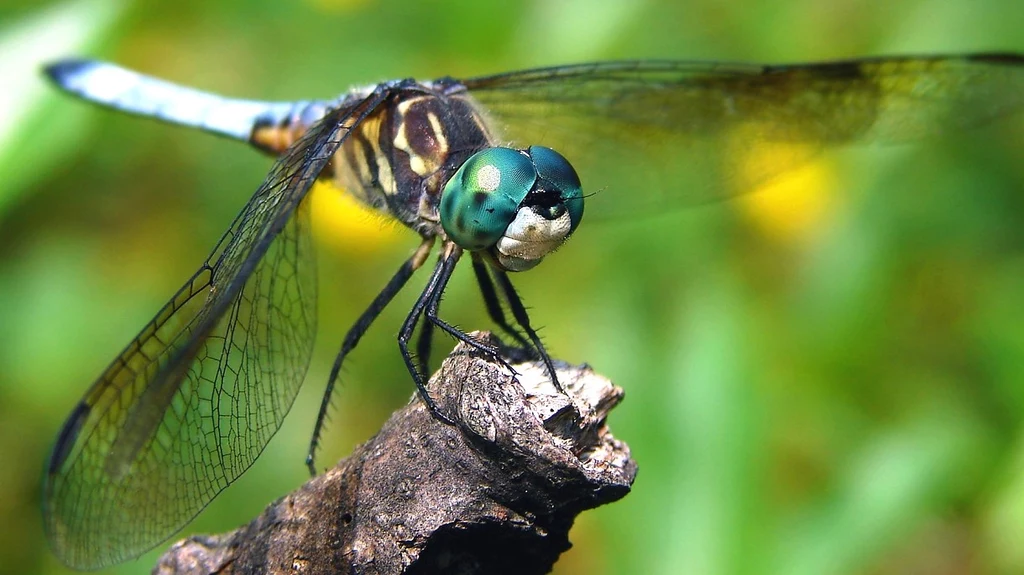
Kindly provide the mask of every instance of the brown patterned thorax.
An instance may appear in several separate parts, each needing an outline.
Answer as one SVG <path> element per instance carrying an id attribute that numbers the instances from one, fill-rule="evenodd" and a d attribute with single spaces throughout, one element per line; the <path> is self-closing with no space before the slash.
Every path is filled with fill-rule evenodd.
<path id="1" fill-rule="evenodd" d="M 423 235 L 432 236 L 441 232 L 436 209 L 440 193 L 447 180 L 471 154 L 494 144 L 480 110 L 465 93 L 445 94 L 444 88 L 419 84 L 408 88 L 397 88 L 392 96 L 358 125 L 320 176 L 320 180 L 333 186 L 341 193 L 349 193 L 366 205 L 388 213 Z M 301 137 L 309 126 L 293 118 L 279 124 L 260 127 L 253 131 L 252 144 L 271 153 L 280 154 Z"/>
<path id="2" fill-rule="evenodd" d="M 439 231 L 437 205 L 442 188 L 448 179 L 470 155 L 491 144 L 491 139 L 475 106 L 463 95 L 447 96 L 429 88 L 419 87 L 400 91 L 357 129 L 336 156 L 334 183 L 369 205 L 388 212 L 417 231 L 434 236 Z"/>

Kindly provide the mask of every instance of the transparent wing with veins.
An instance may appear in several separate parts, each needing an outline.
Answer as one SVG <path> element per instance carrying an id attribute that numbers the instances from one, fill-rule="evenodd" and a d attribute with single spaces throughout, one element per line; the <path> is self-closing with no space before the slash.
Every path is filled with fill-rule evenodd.
<path id="1" fill-rule="evenodd" d="M 353 127 L 383 100 L 381 90 L 350 106 L 335 109 L 313 127 L 278 162 L 229 228 L 205 263 L 101 375 L 66 422 L 50 461 L 44 495 L 45 526 L 57 554 L 72 567 L 95 568 L 139 555 L 175 533 L 251 465 L 280 426 L 305 376 L 315 336 L 316 278 L 305 194 Z"/>
<path id="2" fill-rule="evenodd" d="M 954 133 L 1024 110 L 1024 57 L 1011 54 L 982 54 L 967 56 L 914 56 L 773 66 L 700 62 L 658 61 L 606 62 L 530 70 L 462 80 L 502 138 L 519 146 L 540 144 L 555 148 L 573 163 L 587 190 L 608 190 L 587 201 L 586 216 L 620 217 L 706 203 L 749 192 L 779 176 L 805 165 L 822 151 L 847 144 L 900 143 Z"/>

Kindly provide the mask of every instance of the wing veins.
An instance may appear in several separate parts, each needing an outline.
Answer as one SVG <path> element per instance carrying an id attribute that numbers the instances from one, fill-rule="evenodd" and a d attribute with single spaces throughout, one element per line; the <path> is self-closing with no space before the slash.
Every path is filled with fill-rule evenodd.
<path id="1" fill-rule="evenodd" d="M 276 164 L 197 271 L 112 362 L 87 393 L 67 424 L 73 426 L 55 449 L 47 481 L 45 511 L 49 536 L 58 554 L 70 565 L 94 568 L 144 552 L 177 530 L 250 465 L 280 425 L 282 400 L 296 393 L 309 358 L 295 337 L 306 338 L 315 322 L 304 305 L 277 306 L 275 298 L 294 300 L 294 293 L 305 294 L 311 263 L 299 255 L 309 253 L 308 222 L 291 224 L 299 207 L 312 184 L 354 128 L 384 101 L 390 91 L 383 85 L 359 101 L 330 110 Z M 192 461 L 189 468 L 174 474 L 173 490 L 153 493 L 169 510 L 115 533 L 114 526 L 125 523 L 123 503 L 115 496 L 132 481 L 127 471 L 144 460 L 150 467 L 154 461 Z M 256 366 L 256 377 L 300 379 L 271 394 L 276 411 L 269 415 L 251 405 L 266 394 L 245 388 L 251 366 Z M 246 357 L 236 375 L 227 358 L 237 350 L 248 357 L 264 343 L 289 363 L 261 367 L 257 358 Z M 200 445 L 182 444 L 193 431 L 211 438 L 226 469 L 207 468 L 211 463 Z M 224 417 L 256 422 L 250 428 L 219 430 Z M 259 266 L 276 240 L 287 227 L 286 241 L 274 250 L 275 263 Z M 227 392 L 237 404 L 244 397 L 250 404 L 227 412 L 219 405 Z M 229 307 L 241 314 L 243 305 L 253 305 L 247 317 L 226 318 L 230 326 L 222 324 Z M 187 419 L 169 419 L 170 427 L 162 427 L 174 399 L 176 415 L 184 408 Z M 217 374 L 202 376 L 202 362 L 217 362 Z M 278 274 L 289 274 L 288 284 L 278 294 Z M 208 406 L 208 413 L 188 413 L 198 402 Z M 274 319 L 260 332 L 264 322 L 261 305 Z M 245 327 L 244 341 L 236 342 L 235 327 Z M 200 356 L 207 342 L 223 340 L 222 348 L 210 347 Z M 188 377 L 196 388 L 181 392 L 181 383 Z M 219 386 L 234 375 L 233 392 Z M 229 329 L 226 336 L 214 333 L 220 325 Z M 243 299 L 251 288 L 256 293 L 251 302 Z M 224 444 L 240 433 L 238 444 Z M 167 450 L 188 449 L 190 455 Z M 161 473 L 146 466 L 146 474 Z M 285 330 L 272 322 L 286 322 Z M 195 299 L 206 292 L 206 301 Z M 180 328 L 171 322 L 183 319 Z M 284 345 L 272 343 L 283 337 Z M 158 505 L 148 498 L 146 506 Z"/>

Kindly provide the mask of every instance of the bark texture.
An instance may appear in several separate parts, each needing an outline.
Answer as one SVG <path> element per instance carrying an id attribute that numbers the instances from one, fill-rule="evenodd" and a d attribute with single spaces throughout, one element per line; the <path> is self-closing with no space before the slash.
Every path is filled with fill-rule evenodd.
<path id="1" fill-rule="evenodd" d="M 568 533 L 576 516 L 583 511 L 626 496 L 638 470 L 625 444 L 613 438 L 604 422 L 609 412 L 622 398 L 622 391 L 586 366 L 555 365 L 565 394 L 557 393 L 540 362 L 525 361 L 519 350 L 504 349 L 505 357 L 518 374 L 514 376 L 504 365 L 460 343 L 431 380 L 429 388 L 438 405 L 457 425 L 446 424 L 432 417 L 418 397 L 392 415 L 379 432 L 332 469 L 274 503 L 248 525 L 222 535 L 194 537 L 176 543 L 161 559 L 153 573 L 234 573 L 525 574 L 549 572 L 559 555 L 570 547 Z M 476 334 L 496 345 L 501 344 L 490 334 Z"/>

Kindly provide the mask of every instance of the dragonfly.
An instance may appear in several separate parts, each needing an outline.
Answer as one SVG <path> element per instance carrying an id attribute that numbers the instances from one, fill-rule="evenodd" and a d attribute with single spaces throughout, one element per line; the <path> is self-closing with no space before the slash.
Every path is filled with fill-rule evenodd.
<path id="1" fill-rule="evenodd" d="M 436 417 L 449 424 L 425 386 L 433 332 L 439 330 L 501 360 L 498 351 L 439 318 L 440 299 L 458 261 L 467 254 L 492 322 L 543 361 L 557 387 L 553 365 L 509 276 L 533 268 L 572 237 L 583 219 L 619 218 L 713 202 L 746 193 L 805 164 L 825 150 L 848 144 L 902 143 L 948 134 L 1010 116 L 1024 110 L 1024 54 L 987 54 L 889 57 L 783 65 L 672 61 L 612 61 L 524 70 L 466 79 L 396 80 L 351 90 L 333 99 L 270 103 L 226 98 L 166 82 L 99 61 L 67 60 L 51 64 L 44 72 L 60 89 L 103 106 L 243 141 L 278 159 L 200 267 L 104 370 L 73 409 L 59 433 L 45 472 L 43 521 L 54 552 L 70 567 L 93 569 L 134 558 L 168 539 L 254 463 L 289 411 L 309 366 L 316 327 L 317 285 L 307 193 L 317 181 L 416 231 L 422 241 L 348 331 L 331 371 L 306 457 L 311 473 L 316 473 L 314 459 L 341 365 L 374 320 L 438 248 L 432 273 L 398 332 L 398 348 L 422 400 Z M 751 161 L 751 149 L 771 149 L 770 161 Z"/>

